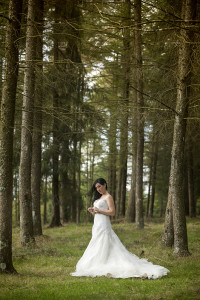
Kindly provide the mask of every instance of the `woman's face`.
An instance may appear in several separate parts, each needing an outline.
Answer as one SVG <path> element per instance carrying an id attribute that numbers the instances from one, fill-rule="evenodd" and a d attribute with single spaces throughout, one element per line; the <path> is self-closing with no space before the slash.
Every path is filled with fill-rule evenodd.
<path id="1" fill-rule="evenodd" d="M 101 194 L 105 193 L 106 189 L 106 183 L 103 185 L 102 185 L 99 183 L 98 182 L 95 186 L 96 190 Z"/>

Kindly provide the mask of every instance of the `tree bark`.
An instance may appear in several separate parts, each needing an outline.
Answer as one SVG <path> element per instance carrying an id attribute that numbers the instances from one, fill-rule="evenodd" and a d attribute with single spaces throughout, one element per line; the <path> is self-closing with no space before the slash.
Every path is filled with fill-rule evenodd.
<path id="1" fill-rule="evenodd" d="M 19 38 L 22 7 L 22 0 L 10 0 L 9 5 L 9 20 L 7 24 L 6 31 L 5 71 L 5 80 L 3 86 L 1 109 L 0 136 L 0 166 L 1 164 L 0 172 L 0 273 L 6 272 L 10 273 L 17 272 L 13 266 L 12 257 L 12 208 L 13 186 L 13 168 L 12 164 L 13 158 L 13 136 L 14 120 L 15 108 L 16 92 L 18 72 L 18 46 L 17 42 Z"/>
<path id="2" fill-rule="evenodd" d="M 185 148 L 185 153 L 184 157 L 185 155 L 184 170 L 184 177 L 183 186 L 184 194 L 185 210 L 185 215 L 188 216 L 189 216 L 189 194 L 188 187 L 189 187 L 188 183 L 188 179 L 187 162 L 187 151 Z"/>
<path id="3" fill-rule="evenodd" d="M 117 114 L 117 110 L 112 104 L 112 107 L 110 107 L 110 123 L 109 121 L 110 126 L 108 135 L 109 153 L 109 166 L 108 173 L 109 191 L 113 198 L 115 204 L 116 202 L 116 195 L 117 181 L 116 183 L 117 177 L 117 143 L 117 118 L 118 112 Z M 119 86 L 119 77 L 115 72 L 113 75 L 113 92 L 116 96 L 117 98 Z M 118 56 L 117 54 L 116 61 L 115 61 L 117 68 L 119 61 Z"/>
<path id="4" fill-rule="evenodd" d="M 69 143 L 68 138 L 66 138 L 64 137 L 61 143 L 61 219 L 63 224 L 69 220 L 69 211 L 71 203 L 71 200 L 69 196 L 69 191 L 70 187 L 68 174 L 70 154 L 69 151 Z M 64 126 L 64 132 L 67 133 L 68 131 L 68 126 Z"/>
<path id="5" fill-rule="evenodd" d="M 62 225 L 60 219 L 60 214 L 59 191 L 59 150 L 60 146 L 59 135 L 59 124 L 60 124 L 58 112 L 59 106 L 59 96 L 56 87 L 57 76 L 56 78 L 58 66 L 56 65 L 59 60 L 58 36 L 58 19 L 60 11 L 59 8 L 59 2 L 55 2 L 55 15 L 54 38 L 54 56 L 55 72 L 54 76 L 55 76 L 54 84 L 53 105 L 53 112 L 54 110 L 53 119 L 53 153 L 52 157 L 53 163 L 53 167 L 52 190 L 52 218 L 49 227 L 53 227 L 60 226 Z"/>
<path id="6" fill-rule="evenodd" d="M 79 163 L 78 166 L 78 170 L 77 187 L 77 191 L 76 208 L 76 224 L 79 224 L 80 222 L 80 217 L 81 201 L 81 148 L 82 144 L 80 139 L 79 143 L 78 152 L 78 159 Z"/>
<path id="7" fill-rule="evenodd" d="M 168 195 L 168 199 L 165 213 L 165 217 L 164 232 L 162 239 L 163 244 L 168 247 L 172 247 L 174 244 L 174 234 L 173 221 L 172 204 L 171 190 L 169 190 Z"/>
<path id="8" fill-rule="evenodd" d="M 52 190 L 52 210 L 53 208 L 52 215 L 52 219 L 50 224 L 49 227 L 53 227 L 60 226 L 62 225 L 60 219 L 60 213 L 59 192 L 59 173 L 58 169 L 59 165 L 59 132 L 58 134 L 59 126 L 58 121 L 56 114 L 56 110 L 58 107 L 58 96 L 56 92 L 57 91 L 55 91 L 53 103 L 54 109 L 53 133 L 53 169 Z"/>
<path id="9" fill-rule="evenodd" d="M 143 206 L 143 163 L 144 141 L 144 115 L 143 117 L 144 112 L 143 105 L 144 107 L 143 92 L 143 81 L 142 58 L 142 47 L 141 24 L 141 0 L 134 0 L 134 8 L 135 26 L 136 28 L 134 36 L 135 55 L 136 61 L 136 73 L 137 105 L 137 146 L 136 169 L 136 229 L 144 229 Z"/>
<path id="10" fill-rule="evenodd" d="M 0 61 L 0 108 L 1 106 L 2 94 L 3 80 L 3 60 L 1 56 Z"/>
<path id="11" fill-rule="evenodd" d="M 149 212 L 149 216 L 152 218 L 153 217 L 154 203 L 155 195 L 156 177 L 157 162 L 158 158 L 158 137 L 157 133 L 153 133 L 153 146 L 152 153 L 153 151 L 153 156 L 152 161 L 153 159 L 152 170 L 152 180 L 151 187 L 152 185 L 150 200 Z"/>
<path id="12" fill-rule="evenodd" d="M 44 208 L 43 220 L 43 224 L 47 224 L 47 198 L 48 200 L 47 193 L 48 182 L 47 179 L 47 175 L 45 176 L 44 189 L 44 196 L 43 200 Z"/>
<path id="13" fill-rule="evenodd" d="M 131 189 L 126 211 L 126 218 L 127 222 L 135 222 L 135 211 L 136 205 L 135 201 L 136 189 L 136 168 L 137 146 L 137 99 L 136 78 L 136 66 L 137 64 L 135 52 L 135 47 L 131 58 L 131 65 L 134 65 L 133 66 L 130 71 L 130 96 L 131 116 L 131 120 L 132 142 L 132 164 L 131 185 Z"/>
<path id="14" fill-rule="evenodd" d="M 122 60 L 124 77 L 122 91 L 123 98 L 122 101 L 121 113 L 122 115 L 120 127 L 120 141 L 119 164 L 118 188 L 117 194 L 117 198 L 116 217 L 125 217 L 126 193 L 127 169 L 128 144 L 128 108 L 129 98 L 130 76 L 130 29 L 128 25 L 130 25 L 131 7 L 130 0 L 125 0 L 122 6 L 123 12 L 123 22 L 124 26 L 123 35 L 123 55 Z"/>
<path id="15" fill-rule="evenodd" d="M 40 208 L 41 179 L 41 152 L 42 130 L 42 113 L 43 91 L 43 66 L 42 62 L 43 58 L 43 7 L 43 0 L 38 0 L 37 12 L 38 30 L 37 45 L 36 58 L 38 62 L 36 66 L 36 72 L 35 95 L 35 100 L 34 119 L 33 126 L 32 149 L 32 165 L 31 169 L 32 173 L 31 180 L 32 204 L 32 208 L 33 224 L 34 235 L 42 235 L 41 215 Z"/>
<path id="16" fill-rule="evenodd" d="M 152 187 L 152 169 L 153 165 L 152 163 L 152 159 L 151 159 L 149 171 L 149 175 L 148 188 L 148 193 L 147 202 L 146 213 L 146 217 L 150 216 L 149 215 L 150 202 Z"/>
<path id="17" fill-rule="evenodd" d="M 72 177 L 73 175 L 72 182 L 73 193 L 72 202 L 72 222 L 76 222 L 76 212 L 77 196 L 77 178 L 76 174 L 77 168 L 77 137 L 75 133 L 73 141 L 73 171 Z M 74 130 L 75 132 L 75 127 Z"/>
<path id="18" fill-rule="evenodd" d="M 188 142 L 186 146 L 187 158 L 187 179 L 188 189 L 189 207 L 189 216 L 192 217 L 196 217 L 196 205 L 194 195 L 194 183 L 193 166 L 193 147 L 192 140 L 189 138 Z"/>
<path id="19" fill-rule="evenodd" d="M 52 219 L 50 224 L 49 227 L 52 227 L 61 226 L 60 218 L 60 214 L 59 193 L 59 170 L 58 172 L 59 164 L 59 121 L 57 116 L 58 102 L 58 95 L 56 91 L 56 89 L 54 93 L 53 105 L 54 109 L 53 130 L 53 168 L 52 189 L 52 209 L 53 207 L 52 215 Z M 56 50 L 55 48 L 53 49 Z"/>
<path id="20" fill-rule="evenodd" d="M 116 158 L 117 154 L 116 143 L 116 138 L 117 120 L 115 110 L 114 113 L 112 108 L 110 111 L 110 120 L 109 139 L 109 171 L 108 173 L 109 191 L 113 198 L 113 199 L 115 203 L 116 197 Z"/>
<path id="21" fill-rule="evenodd" d="M 24 91 L 22 113 L 21 147 L 20 159 L 19 180 L 19 187 L 20 209 L 20 228 L 21 244 L 25 246 L 27 244 L 34 241 L 32 211 L 31 188 L 31 167 L 32 145 L 33 112 L 35 90 L 34 92 L 35 84 L 35 65 L 36 45 L 37 41 L 36 36 L 36 32 L 37 0 L 29 0 L 28 3 L 27 28 L 26 37 L 26 62 L 24 80 Z"/>
<path id="22" fill-rule="evenodd" d="M 172 208 L 174 228 L 174 254 L 181 256 L 189 254 L 188 248 L 187 231 L 185 213 L 183 186 L 184 160 L 184 150 L 186 127 L 186 121 L 188 110 L 189 88 L 191 80 L 191 62 L 192 48 L 191 44 L 193 35 L 191 27 L 192 25 L 191 20 L 193 20 L 196 9 L 196 1 L 192 0 L 186 0 L 182 2 L 182 18 L 183 20 L 180 34 L 178 62 L 177 94 L 176 111 L 174 126 L 173 144 L 172 148 L 171 165 L 170 177 L 169 194 L 171 194 L 172 202 Z"/>

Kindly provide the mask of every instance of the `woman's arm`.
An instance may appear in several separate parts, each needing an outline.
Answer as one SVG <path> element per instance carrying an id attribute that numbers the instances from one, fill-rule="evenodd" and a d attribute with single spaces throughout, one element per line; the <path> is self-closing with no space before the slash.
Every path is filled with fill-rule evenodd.
<path id="1" fill-rule="evenodd" d="M 109 210 L 103 210 L 96 207 L 94 207 L 94 211 L 95 213 L 99 213 L 109 216 L 114 216 L 115 214 L 115 207 L 113 199 L 111 195 L 109 195 L 107 199 L 108 209 Z"/>

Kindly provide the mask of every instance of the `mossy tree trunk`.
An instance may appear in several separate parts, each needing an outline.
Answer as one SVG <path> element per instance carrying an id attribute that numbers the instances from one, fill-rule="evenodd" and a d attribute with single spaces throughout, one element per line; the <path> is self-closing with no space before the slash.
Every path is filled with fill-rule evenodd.
<path id="1" fill-rule="evenodd" d="M 184 166 L 184 149 L 186 129 L 186 121 L 188 110 L 189 91 L 191 82 L 191 70 L 192 66 L 191 62 L 192 52 L 192 38 L 193 40 L 192 24 L 191 20 L 194 20 L 194 14 L 196 10 L 196 0 L 186 0 L 182 2 L 182 24 L 180 32 L 177 78 L 177 91 L 176 112 L 174 124 L 173 144 L 172 149 L 171 164 L 169 190 L 169 195 L 172 205 L 174 236 L 174 254 L 181 256 L 189 254 L 188 247 L 187 231 L 185 214 L 184 193 L 183 188 Z"/>

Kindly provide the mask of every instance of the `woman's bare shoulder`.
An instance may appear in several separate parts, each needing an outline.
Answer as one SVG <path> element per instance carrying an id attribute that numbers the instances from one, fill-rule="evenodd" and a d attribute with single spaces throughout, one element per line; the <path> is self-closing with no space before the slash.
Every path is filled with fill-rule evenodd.
<path id="1" fill-rule="evenodd" d="M 108 193 L 105 199 L 107 201 L 113 201 L 113 197 Z"/>

